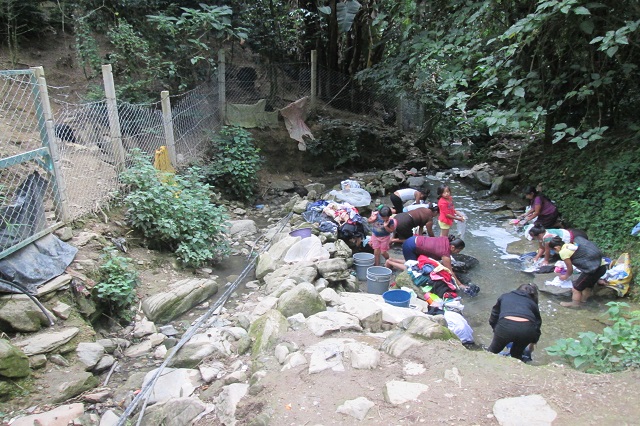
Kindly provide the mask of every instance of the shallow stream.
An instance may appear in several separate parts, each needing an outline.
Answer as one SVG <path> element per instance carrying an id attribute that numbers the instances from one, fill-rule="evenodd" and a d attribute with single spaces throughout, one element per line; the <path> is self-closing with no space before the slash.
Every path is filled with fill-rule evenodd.
<path id="1" fill-rule="evenodd" d="M 499 218 L 496 214 L 478 209 L 481 202 L 473 198 L 473 191 L 454 181 L 450 180 L 446 182 L 451 188 L 457 210 L 463 212 L 468 218 L 464 239 L 466 247 L 463 253 L 478 259 L 479 264 L 467 273 L 462 275 L 463 280 L 480 286 L 481 290 L 478 296 L 471 298 L 465 295 L 463 302 L 465 306 L 464 315 L 473 329 L 477 344 L 487 347 L 492 340 L 492 331 L 488 323 L 490 312 L 500 294 L 516 289 L 519 285 L 532 282 L 533 275 L 521 272 L 522 265 L 518 258 L 520 254 L 507 254 L 507 246 L 511 243 L 519 241 L 524 253 L 534 251 L 536 247 L 533 242 L 525 241 L 504 218 Z M 543 321 L 541 338 L 533 356 L 533 364 L 545 364 L 554 360 L 542 349 L 551 345 L 559 338 L 577 337 L 578 333 L 584 331 L 600 332 L 604 326 L 607 299 L 592 299 L 585 308 L 578 310 L 560 307 L 560 302 L 569 298 L 540 293 L 540 309 Z M 222 278 L 240 273 L 248 262 L 244 256 L 233 256 L 213 271 Z M 246 292 L 243 284 L 225 307 L 232 308 L 235 296 L 241 298 Z M 401 246 L 393 246 L 392 257 L 401 257 Z M 432 180 L 430 184 L 433 194 L 440 181 Z M 256 220 L 260 228 L 265 225 L 264 217 Z M 455 225 L 450 233 L 458 235 Z M 437 223 L 434 228 L 435 234 L 439 235 Z M 253 279 L 252 272 L 245 281 Z M 390 204 L 387 197 L 381 201 Z M 551 272 L 549 280 L 555 276 Z"/>

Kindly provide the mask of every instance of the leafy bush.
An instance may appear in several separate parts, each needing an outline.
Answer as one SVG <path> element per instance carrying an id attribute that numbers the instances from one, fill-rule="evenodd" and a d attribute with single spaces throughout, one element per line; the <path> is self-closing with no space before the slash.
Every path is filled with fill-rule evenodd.
<path id="1" fill-rule="evenodd" d="M 567 360 L 572 361 L 575 368 L 583 370 L 589 373 L 602 373 L 619 371 L 627 369 L 640 367 L 640 327 L 637 323 L 640 319 L 640 311 L 631 311 L 623 312 L 622 308 L 629 308 L 628 304 L 621 302 L 609 302 L 607 314 L 612 322 L 610 326 L 605 327 L 601 335 L 591 331 L 578 334 L 580 339 L 559 339 L 556 344 L 545 349 L 549 354 L 555 356 L 560 356 Z"/>
<path id="2" fill-rule="evenodd" d="M 102 257 L 103 261 L 98 270 L 99 277 L 99 281 L 93 290 L 96 297 L 106 306 L 108 311 L 113 315 L 127 317 L 124 313 L 127 308 L 134 302 L 135 298 L 134 290 L 138 283 L 139 279 L 137 271 L 133 268 L 128 259 L 118 255 L 116 251 L 112 249 L 106 249 Z"/>
<path id="3" fill-rule="evenodd" d="M 193 167 L 183 175 L 166 174 L 158 171 L 138 152 L 134 157 L 134 165 L 122 174 L 121 181 L 128 186 L 129 192 L 123 199 L 127 210 L 127 219 L 133 228 L 141 232 L 154 243 L 161 247 L 171 249 L 185 265 L 196 267 L 228 255 L 229 245 L 225 235 L 227 216 L 224 207 L 215 205 L 210 201 L 211 190 L 210 186 L 202 182 L 203 176 L 199 168 Z"/>
<path id="4" fill-rule="evenodd" d="M 208 157 L 209 164 L 204 167 L 206 181 L 222 192 L 231 197 L 248 200 L 253 196 L 257 178 L 257 174 L 261 167 L 263 160 L 259 154 L 260 150 L 255 146 L 253 137 L 248 131 L 242 128 L 233 126 L 224 126 L 218 134 L 212 137 Z"/>

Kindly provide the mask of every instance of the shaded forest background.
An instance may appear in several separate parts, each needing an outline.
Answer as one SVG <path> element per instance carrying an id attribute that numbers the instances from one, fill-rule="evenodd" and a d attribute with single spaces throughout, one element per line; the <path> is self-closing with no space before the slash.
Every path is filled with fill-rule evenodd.
<path id="1" fill-rule="evenodd" d="M 640 70 L 640 3 L 635 0 L 605 0 L 597 2 L 574 0 L 505 1 L 423 0 L 323 0 L 289 1 L 265 0 L 192 1 L 140 0 L 96 0 L 68 1 L 0 0 L 0 32 L 12 64 L 19 68 L 21 50 L 45 38 L 69 36 L 77 63 L 81 66 L 88 83 L 101 86 L 100 65 L 111 63 L 117 80 L 118 99 L 141 103 L 165 89 L 178 94 L 212 77 L 216 70 L 216 51 L 222 48 L 252 51 L 262 64 L 307 61 L 312 50 L 317 50 L 320 66 L 352 76 L 364 85 L 395 95 L 407 94 L 419 98 L 428 119 L 417 136 L 427 145 L 438 146 L 444 141 L 467 140 L 474 142 L 473 162 L 483 161 L 489 146 L 496 138 L 515 137 L 528 140 L 519 159 L 522 180 L 531 184 L 542 183 L 546 193 L 557 202 L 568 225 L 585 230 L 608 254 L 630 251 L 636 267 L 640 265 L 640 243 L 629 232 L 640 219 Z"/>

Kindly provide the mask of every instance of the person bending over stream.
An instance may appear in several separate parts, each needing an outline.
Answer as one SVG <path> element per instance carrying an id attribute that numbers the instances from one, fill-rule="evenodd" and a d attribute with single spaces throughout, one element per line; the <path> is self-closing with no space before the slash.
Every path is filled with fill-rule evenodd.
<path id="1" fill-rule="evenodd" d="M 566 265 L 566 273 L 559 276 L 561 280 L 566 280 L 570 278 L 573 272 L 573 264 L 582 272 L 573 283 L 571 302 L 561 302 L 561 306 L 565 307 L 578 308 L 591 296 L 593 288 L 599 279 L 607 271 L 607 265 L 603 263 L 603 255 L 599 248 L 592 242 L 578 235 L 575 239 L 575 244 L 565 244 L 563 240 L 559 237 L 554 237 L 549 244 L 559 255 Z"/>
<path id="2" fill-rule="evenodd" d="M 510 356 L 517 359 L 521 359 L 525 350 L 528 346 L 533 350 L 533 345 L 538 342 L 541 334 L 541 326 L 542 322 L 538 304 L 538 288 L 530 284 L 523 284 L 515 290 L 500 296 L 492 309 L 489 321 L 494 333 L 493 339 L 488 349 L 492 353 L 498 354 L 511 342 Z"/>
<path id="3" fill-rule="evenodd" d="M 529 230 L 529 234 L 532 238 L 534 240 L 538 241 L 539 245 L 536 256 L 532 260 L 534 262 L 543 257 L 542 265 L 548 265 L 551 257 L 551 252 L 552 250 L 549 246 L 550 241 L 556 236 L 561 238 L 566 243 L 573 243 L 576 236 L 579 236 L 588 239 L 587 234 L 583 231 L 575 229 L 546 229 L 541 225 L 539 224 L 534 226 Z"/>
<path id="4" fill-rule="evenodd" d="M 423 235 L 425 226 L 429 236 L 434 238 L 433 225 L 433 219 L 434 213 L 431 208 L 426 207 L 424 208 L 420 208 L 406 212 L 399 213 L 395 215 L 396 225 L 395 238 L 392 238 L 391 243 L 397 243 L 404 242 L 405 240 L 414 235 L 412 229 L 419 226 L 418 235 Z"/>
<path id="5" fill-rule="evenodd" d="M 518 217 L 518 219 L 528 222 L 534 221 L 534 225 L 541 225 L 547 228 L 553 228 L 558 220 L 559 216 L 559 212 L 556 206 L 552 203 L 550 199 L 537 190 L 535 187 L 531 186 L 524 190 L 525 197 L 530 201 L 530 209 L 524 214 Z"/>
<path id="6" fill-rule="evenodd" d="M 449 270 L 459 287 L 463 289 L 468 288 L 457 277 L 453 271 L 451 260 L 451 255 L 460 253 L 465 247 L 465 243 L 460 239 L 451 237 L 441 237 L 411 236 L 403 243 L 402 248 L 404 260 L 389 258 L 385 263 L 386 267 L 392 269 L 406 270 L 405 262 L 409 260 L 417 260 L 419 255 L 424 255 L 436 260 Z"/>

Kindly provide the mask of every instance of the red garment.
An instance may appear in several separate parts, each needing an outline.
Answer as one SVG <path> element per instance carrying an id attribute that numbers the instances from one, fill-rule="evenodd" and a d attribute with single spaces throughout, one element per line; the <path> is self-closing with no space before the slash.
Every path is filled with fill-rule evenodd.
<path id="1" fill-rule="evenodd" d="M 448 225 L 452 225 L 454 220 L 446 215 L 455 215 L 455 209 L 454 204 L 452 198 L 446 199 L 441 196 L 438 200 L 439 216 L 438 220 Z"/>
<path id="2" fill-rule="evenodd" d="M 424 255 L 420 255 L 417 259 L 419 269 L 422 270 L 423 267 L 428 264 L 429 265 L 433 266 L 434 268 L 440 266 L 440 263 L 433 259 L 429 257 Z"/>

